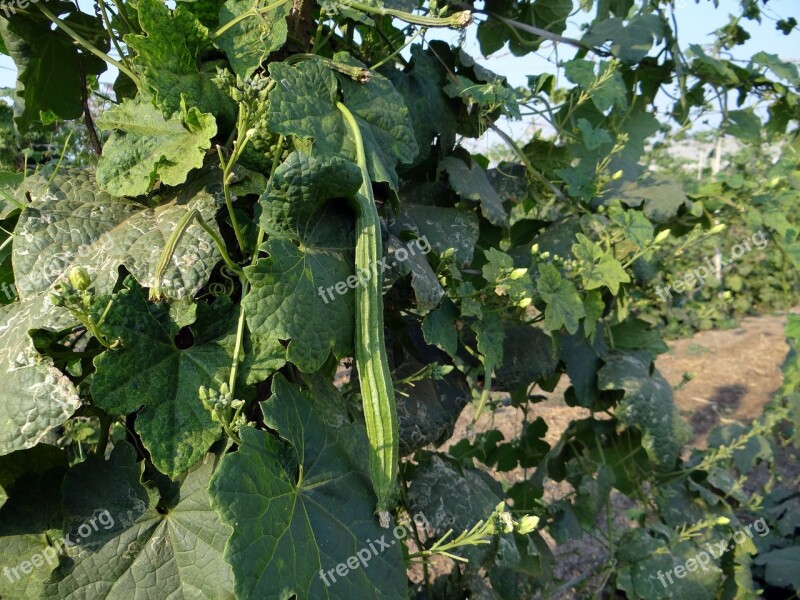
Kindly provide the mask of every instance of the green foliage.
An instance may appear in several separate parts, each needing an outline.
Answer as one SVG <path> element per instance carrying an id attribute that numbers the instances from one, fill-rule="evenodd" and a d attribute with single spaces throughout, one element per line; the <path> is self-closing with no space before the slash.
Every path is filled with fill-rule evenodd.
<path id="1" fill-rule="evenodd" d="M 330 590 L 319 572 L 344 562 L 382 534 L 372 516 L 374 508 L 366 461 L 367 441 L 362 429 L 350 422 L 338 393 L 328 382 L 317 380 L 305 391 L 276 374 L 271 398 L 261 404 L 266 425 L 282 433 L 278 440 L 266 432 L 248 428 L 242 431 L 242 447 L 222 463 L 212 482 L 210 491 L 214 505 L 234 531 L 226 551 L 226 558 L 234 566 L 237 596 L 286 597 L 293 594 L 309 597 L 352 598 L 367 597 L 405 598 L 405 582 L 399 546 L 395 545 L 373 558 L 374 564 L 357 569 Z M 331 498 L 348 498 L 346 503 L 332 503 Z M 240 486 L 244 480 L 252 482 L 246 489 Z"/>
<path id="2" fill-rule="evenodd" d="M 13 249 L 17 291 L 23 299 L 50 289 L 55 282 L 64 278 L 73 267 L 83 267 L 88 271 L 97 292 L 103 294 L 112 292 L 119 277 L 119 265 L 123 266 L 143 285 L 151 288 L 163 283 L 157 279 L 158 265 L 165 246 L 189 211 L 195 210 L 206 219 L 213 220 L 221 202 L 219 186 L 213 179 L 197 175 L 192 184 L 175 191 L 166 191 L 151 208 L 137 200 L 113 197 L 98 188 L 93 171 L 67 169 L 50 176 L 38 174 L 27 179 L 24 187 L 31 201 L 17 223 L 18 237 Z M 173 259 L 162 276 L 164 289 L 169 297 L 182 298 L 192 295 L 207 283 L 220 256 L 211 235 L 193 221 L 182 233 L 173 250 Z M 52 227 L 42 229 L 44 222 L 52 223 Z"/>
<path id="3" fill-rule="evenodd" d="M 12 57 L 18 70 L 17 87 L 15 95 L 15 122 L 23 132 L 36 122 L 50 123 L 58 119 L 67 120 L 79 118 L 83 112 L 83 99 L 87 93 L 87 75 L 97 76 L 106 70 L 106 63 L 74 43 L 64 31 L 59 30 L 53 31 L 51 21 L 36 10 L 26 14 L 18 13 L 9 18 L 0 18 L 0 34 L 4 47 L 4 53 Z M 105 34 L 96 35 L 104 30 L 99 19 L 81 12 L 67 2 L 56 2 L 53 7 L 67 22 L 93 32 L 93 42 L 100 50 L 108 51 L 111 42 Z"/>
<path id="4" fill-rule="evenodd" d="M 239 311 L 223 300 L 214 305 L 197 305 L 196 320 L 176 322 L 167 304 L 148 302 L 145 291 L 131 283 L 130 288 L 111 297 L 101 296 L 95 299 L 93 311 L 97 321 L 102 321 L 98 328 L 105 338 L 117 342 L 117 346 L 95 358 L 91 393 L 96 405 L 109 413 L 129 413 L 141 409 L 137 416 L 137 430 L 155 465 L 161 472 L 174 477 L 198 461 L 219 435 L 218 429 L 195 397 L 201 386 L 218 388 L 226 381 L 235 343 L 235 325 Z"/>
<path id="5" fill-rule="evenodd" d="M 639 428 L 642 433 L 642 445 L 655 465 L 665 468 L 671 467 L 675 462 L 683 445 L 689 441 L 690 433 L 687 426 L 681 419 L 672 401 L 670 385 L 657 371 L 651 374 L 652 360 L 643 352 L 641 353 L 622 353 L 609 356 L 604 366 L 598 373 L 598 387 L 605 390 L 625 390 L 625 395 L 616 412 L 622 425 Z"/>
<path id="6" fill-rule="evenodd" d="M 322 366 L 332 350 L 337 356 L 344 356 L 353 346 L 353 304 L 351 298 L 338 298 L 339 290 L 327 291 L 352 275 L 353 245 L 352 220 L 325 207 L 328 199 L 353 195 L 360 185 L 360 174 L 354 164 L 335 158 L 324 163 L 295 152 L 276 171 L 259 203 L 261 210 L 260 224 L 270 235 L 263 248 L 270 256 L 257 261 L 247 272 L 253 289 L 242 302 L 250 330 L 254 335 L 273 340 L 287 340 L 286 358 L 305 372 L 314 372 Z"/>
<path id="7" fill-rule="evenodd" d="M 719 222 L 716 230 L 695 229 L 686 239 L 667 240 L 668 258 L 656 256 L 655 264 L 662 266 L 651 278 L 652 285 L 637 303 L 646 315 L 663 320 L 668 336 L 684 335 L 693 331 L 727 326 L 744 316 L 787 309 L 796 303 L 800 289 L 797 268 L 800 263 L 800 250 L 797 225 L 791 209 L 800 197 L 796 178 L 797 140 L 790 138 L 777 140 L 774 149 L 746 146 L 728 158 L 730 167 L 716 176 L 704 171 L 708 178 L 697 180 L 686 163 L 673 158 L 666 147 L 656 151 L 650 160 L 681 180 L 694 213 L 702 216 L 706 223 Z M 685 293 L 673 293 L 672 297 L 658 291 L 700 268 L 707 273 L 702 283 L 696 279 L 687 286 Z M 718 278 L 714 262 L 719 254 L 721 271 Z"/>
<path id="8" fill-rule="evenodd" d="M 105 145 L 103 154 L 98 164 L 97 183 L 105 191 L 113 195 L 133 197 L 148 193 L 157 179 L 167 185 L 175 186 L 185 182 L 190 171 L 203 166 L 203 158 L 217 132 L 216 122 L 212 115 L 200 113 L 196 108 L 187 109 L 183 101 L 178 115 L 165 119 L 146 97 L 139 97 L 136 101 L 126 100 L 120 105 L 107 110 L 98 121 L 98 127 L 113 132 Z"/>
<path id="9" fill-rule="evenodd" d="M 224 31 L 215 33 L 215 43 L 228 57 L 233 72 L 238 76 L 247 79 L 258 69 L 270 53 L 280 48 L 286 41 L 288 30 L 286 20 L 292 5 L 287 1 L 274 6 L 267 12 L 259 11 L 261 7 L 249 0 L 227 0 L 220 10 L 219 17 L 219 24 Z"/>
<path id="10" fill-rule="evenodd" d="M 751 312 L 787 308 L 797 299 L 800 233 L 794 213 L 798 200 L 798 68 L 774 55 L 758 52 L 747 63 L 729 59 L 729 50 L 747 40 L 746 22 L 761 16 L 758 3 L 745 1 L 709 47 L 681 47 L 666 3 L 626 0 L 487 1 L 477 26 L 455 44 L 425 39 L 422 28 L 465 28 L 473 14 L 435 3 L 196 1 L 120 0 L 87 14 L 64 2 L 36 3 L 0 18 L 0 49 L 17 64 L 17 85 L 0 116 L 0 597 L 265 598 L 511 598 L 549 596 L 578 585 L 577 593 L 651 599 L 672 596 L 743 598 L 796 591 L 798 493 L 775 469 L 800 429 L 800 325 L 791 317 L 784 389 L 752 427 L 733 423 L 710 433 L 708 450 L 685 449 L 688 437 L 668 384 L 653 366 L 667 335 L 712 326 Z M 723 169 L 689 170 L 652 139 L 705 120 L 715 99 L 722 103 L 714 144 L 737 138 L 742 147 Z M 520 57 L 551 43 L 567 51 L 557 74 L 533 73 L 519 89 L 482 66 L 462 49 L 475 34 L 484 56 L 506 47 Z M 752 246 L 721 279 L 660 301 L 659 289 L 673 284 L 714 253 L 748 238 Z M 596 560 L 579 582 L 558 580 L 548 541 L 583 543 L 590 537 L 600 545 Z M 538 390 L 562 390 L 565 403 L 585 410 L 552 441 L 552 423 L 537 413 Z M 731 548 L 668 587 L 658 579 L 714 544 Z M 494 123 L 532 115 L 547 121 L 532 138 L 518 143 Z M 499 164 L 467 148 L 488 129 L 504 143 Z M 475 403 L 466 436 L 441 449 L 468 401 Z M 579 9 L 590 22 L 578 40 L 564 37 L 568 17 Z M 96 81 L 109 63 L 120 71 L 111 99 Z M 669 114 L 655 114 L 654 102 L 664 88 L 677 97 Z M 736 538 L 759 515 L 770 525 L 770 534 Z M 502 432 L 493 418 L 500 409 L 521 418 Z M 419 561 L 423 581 L 410 584 L 405 570 Z M 462 565 L 430 572 L 433 556 Z M 737 107 L 719 100 L 736 90 Z M 794 18 L 777 23 L 789 36 Z M 356 362 L 349 379 L 337 371 Z M 754 250 L 756 231 L 768 243 Z"/>
<path id="11" fill-rule="evenodd" d="M 125 35 L 125 43 L 136 52 L 133 62 L 142 77 L 142 83 L 152 95 L 156 104 L 167 118 L 182 110 L 182 102 L 187 110 L 194 109 L 202 113 L 211 113 L 223 122 L 232 123 L 235 112 L 234 104 L 214 76 L 215 72 L 211 65 L 206 65 L 203 59 L 212 46 L 208 31 L 185 6 L 180 5 L 173 12 L 157 0 L 145 0 L 137 2 L 138 12 L 138 21 L 145 35 Z"/>
<path id="12" fill-rule="evenodd" d="M 0 308 L 3 336 L 3 343 L 0 359 L 4 373 L 0 386 L 6 415 L 0 425 L 0 447 L 4 454 L 20 449 L 34 447 L 50 430 L 64 422 L 74 413 L 81 403 L 75 386 L 65 374 L 55 367 L 51 358 L 40 355 L 27 332 L 36 329 L 46 329 L 55 331 L 68 327 L 74 322 L 66 311 L 53 307 L 47 294 L 43 293 L 33 297 L 24 302 L 16 302 Z"/>
<path id="13" fill-rule="evenodd" d="M 152 586 L 158 585 L 167 593 L 185 597 L 217 599 L 231 598 L 233 581 L 231 568 L 221 557 L 230 530 L 210 506 L 208 487 L 214 461 L 212 455 L 195 465 L 177 484 L 154 481 L 142 482 L 142 464 L 136 462 L 136 453 L 130 445 L 123 442 L 115 447 L 108 461 L 93 456 L 67 471 L 62 487 L 65 521 L 75 524 L 67 529 L 74 539 L 85 540 L 75 549 L 71 564 L 55 569 L 46 586 L 44 597 L 55 598 L 76 594 L 121 594 L 135 598 L 150 598 Z M 88 539 L 81 536 L 79 527 L 94 517 L 99 523 L 96 530 Z M 108 511 L 109 518 L 100 518 L 104 511 Z"/>
<path id="14" fill-rule="evenodd" d="M 337 89 L 340 85 L 344 101 L 356 118 L 362 133 L 371 179 L 388 183 L 396 189 L 398 184 L 395 169 L 398 162 L 410 163 L 418 152 L 407 107 L 389 80 L 378 74 L 372 74 L 369 85 L 364 85 L 332 70 L 317 58 L 291 67 L 284 63 L 271 63 L 270 74 L 276 83 L 275 92 L 271 95 L 268 125 L 272 131 L 311 139 L 313 152 L 323 158 L 340 157 L 356 162 L 355 146 L 342 114 L 336 107 Z M 364 67 L 345 53 L 339 53 L 333 57 L 335 62 L 350 66 Z"/>

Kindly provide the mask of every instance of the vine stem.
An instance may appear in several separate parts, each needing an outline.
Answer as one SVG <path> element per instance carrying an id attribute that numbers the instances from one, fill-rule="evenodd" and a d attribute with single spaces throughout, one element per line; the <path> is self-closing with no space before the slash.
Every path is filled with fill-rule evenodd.
<path id="1" fill-rule="evenodd" d="M 131 33 L 137 30 L 132 26 L 125 7 L 124 3 L 120 0 L 112 0 L 116 8 L 121 21 L 127 28 L 127 33 Z"/>
<path id="2" fill-rule="evenodd" d="M 103 23 L 114 46 L 122 62 L 126 62 L 126 56 L 122 50 L 117 38 L 114 34 L 111 21 L 108 15 L 105 3 L 105 0 L 99 0 L 97 3 L 101 12 Z"/>
<path id="3" fill-rule="evenodd" d="M 97 48 L 63 21 L 57 17 L 43 5 L 40 4 L 36 6 L 47 18 L 71 37 L 85 49 L 102 60 L 111 64 L 127 75 L 135 84 L 140 92 L 141 90 L 141 83 L 137 75 L 125 65 L 111 57 Z"/>
<path id="4" fill-rule="evenodd" d="M 234 150 L 234 154 L 229 162 L 225 161 L 221 146 L 217 145 L 218 154 L 223 171 L 223 192 L 226 206 L 236 238 L 242 254 L 246 253 L 246 246 L 244 242 L 244 237 L 233 207 L 232 198 L 230 191 L 230 177 L 232 173 L 232 167 L 235 163 L 238 157 L 238 148 Z"/>
<path id="5" fill-rule="evenodd" d="M 84 66 L 82 60 L 77 61 L 81 83 L 82 104 L 85 123 L 92 147 L 97 155 L 102 155 L 102 144 L 96 131 L 89 103 L 89 98 L 87 82 Z"/>
<path id="6" fill-rule="evenodd" d="M 401 52 L 407 47 L 419 36 L 423 34 L 427 31 L 427 27 L 422 27 L 411 37 L 408 39 L 404 45 L 396 49 L 390 54 L 386 57 L 371 67 L 373 69 L 377 69 L 385 64 L 391 60 Z"/>
<path id="7" fill-rule="evenodd" d="M 221 236 L 210 227 L 205 221 L 199 211 L 195 208 L 187 212 L 181 219 L 176 226 L 163 251 L 155 272 L 155 283 L 150 296 L 158 299 L 161 295 L 161 282 L 180 239 L 188 228 L 192 220 L 196 219 L 198 223 L 211 237 L 217 246 L 224 261 L 240 278 L 243 274 L 242 270 L 230 257 Z"/>
<path id="8" fill-rule="evenodd" d="M 194 209 L 196 219 L 198 223 L 208 234 L 213 240 L 217 246 L 224 261 L 228 267 L 241 277 L 243 273 L 242 269 L 230 258 L 223 240 L 219 233 L 215 231 L 212 227 L 208 225 L 197 209 Z"/>
<path id="9" fill-rule="evenodd" d="M 560 200 L 566 202 L 567 200 L 563 193 L 553 184 L 542 175 L 533 165 L 518 144 L 507 134 L 491 122 L 487 122 L 488 127 L 500 137 L 517 155 L 526 167 L 530 174 L 547 186 Z"/>
<path id="10" fill-rule="evenodd" d="M 5 191 L 0 188 L 0 195 L 8 201 L 15 205 L 17 208 L 24 211 L 27 207 Z"/>
<path id="11" fill-rule="evenodd" d="M 259 17 L 263 14 L 275 9 L 288 2 L 290 0 L 277 0 L 277 1 L 262 8 L 257 8 L 254 6 L 249 10 L 235 17 L 230 21 L 223 25 L 211 35 L 211 39 L 216 39 L 241 22 L 251 17 Z"/>
<path id="12" fill-rule="evenodd" d="M 372 77 L 370 70 L 362 67 L 354 66 L 334 61 L 328 58 L 319 56 L 314 54 L 302 53 L 289 56 L 284 62 L 288 64 L 294 64 L 306 60 L 319 60 L 326 66 L 331 69 L 341 73 L 360 83 L 368 83 Z"/>
<path id="13" fill-rule="evenodd" d="M 507 26 L 511 32 L 522 45 L 529 46 L 536 45 L 536 42 L 531 42 L 524 39 L 519 35 L 517 29 L 536 36 L 556 42 L 564 43 L 582 50 L 590 50 L 599 55 L 608 57 L 608 53 L 600 49 L 590 47 L 575 39 L 566 37 L 529 24 L 506 18 L 496 13 L 483 10 L 485 11 L 479 11 L 497 20 Z"/>
<path id="14" fill-rule="evenodd" d="M 492 386 L 492 375 L 493 377 L 495 366 L 489 361 L 484 359 L 482 362 L 484 367 L 484 387 L 480 396 L 479 403 L 472 420 L 470 424 L 470 427 L 474 426 L 477 422 L 481 415 L 490 397 Z"/>
<path id="15" fill-rule="evenodd" d="M 2 252 L 5 248 L 7 246 L 13 242 L 13 235 L 10 235 L 7 239 L 0 243 L 0 252 Z"/>
<path id="16" fill-rule="evenodd" d="M 232 397 L 234 396 L 239 369 L 243 353 L 243 341 L 246 321 L 244 312 L 242 309 L 239 316 L 231 370 L 229 378 L 229 387 Z M 278 139 L 269 178 L 271 181 L 274 176 L 276 170 L 280 163 L 280 159 L 284 142 L 284 136 L 281 134 Z M 263 228 L 259 226 L 258 231 L 256 244 L 254 252 L 250 262 L 250 266 L 254 266 L 257 262 L 259 253 L 259 249 L 263 242 L 265 235 Z M 249 292 L 249 282 L 242 271 L 240 277 L 242 285 L 242 298 Z M 243 409 L 243 406 L 237 409 L 231 422 L 235 422 Z"/>
<path id="17" fill-rule="evenodd" d="M 49 178 L 47 184 L 48 189 L 60 169 L 67 151 L 67 147 L 72 136 L 75 131 L 70 131 L 65 141 L 58 161 L 52 173 Z"/>
<path id="18" fill-rule="evenodd" d="M 100 435 L 96 449 L 95 454 L 100 457 L 104 457 L 109 439 L 110 428 L 113 422 L 113 418 L 110 414 L 105 414 L 100 417 Z"/>
<path id="19" fill-rule="evenodd" d="M 378 7 L 351 0 L 345 0 L 341 4 L 355 9 L 361 12 L 383 16 L 391 16 L 408 23 L 429 27 L 447 27 L 457 29 L 463 29 L 470 25 L 473 21 L 471 10 L 465 10 L 443 18 L 412 14 L 394 9 Z"/>

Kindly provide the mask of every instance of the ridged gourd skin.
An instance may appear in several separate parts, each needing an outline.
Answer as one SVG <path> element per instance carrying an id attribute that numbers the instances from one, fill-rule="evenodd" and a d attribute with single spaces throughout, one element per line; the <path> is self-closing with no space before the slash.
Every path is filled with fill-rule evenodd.
<path id="1" fill-rule="evenodd" d="M 356 228 L 357 233 L 355 266 L 357 274 L 370 273 L 369 277 L 360 277 L 360 283 L 355 290 L 356 312 L 355 352 L 368 438 L 370 445 L 370 474 L 378 500 L 376 512 L 384 529 L 390 525 L 389 511 L 392 506 L 398 472 L 399 454 L 399 431 L 395 396 L 389 367 L 384 335 L 382 287 L 381 273 L 377 267 L 382 247 L 380 221 L 374 199 L 361 136 L 357 123 L 347 108 L 339 102 L 338 106 L 350 127 L 356 144 L 358 163 L 362 173 L 362 186 L 352 200 L 357 215 Z"/>

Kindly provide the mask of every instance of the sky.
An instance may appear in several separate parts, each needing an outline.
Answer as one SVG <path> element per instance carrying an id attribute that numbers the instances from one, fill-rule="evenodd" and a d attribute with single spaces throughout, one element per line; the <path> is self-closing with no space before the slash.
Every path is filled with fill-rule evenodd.
<path id="1" fill-rule="evenodd" d="M 775 22 L 780 19 L 795 16 L 800 22 L 800 0 L 769 0 L 760 24 L 755 21 L 745 21 L 741 24 L 752 36 L 745 44 L 734 49 L 732 58 L 746 61 L 754 54 L 760 51 L 778 55 L 781 59 L 800 62 L 800 32 L 796 31 L 787 37 L 775 29 Z M 719 7 L 715 9 L 711 0 L 701 0 L 699 5 L 693 0 L 675 0 L 678 38 L 681 48 L 685 49 L 692 44 L 709 45 L 714 41 L 714 31 L 727 24 L 730 15 L 739 15 L 740 0 L 719 0 Z M 543 44 L 538 52 L 524 57 L 515 57 L 506 48 L 489 57 L 481 57 L 479 45 L 473 34 L 468 39 L 464 49 L 484 66 L 499 74 L 506 76 L 510 84 L 515 86 L 526 85 L 528 74 L 550 73 L 557 74 L 557 63 L 553 44 Z M 531 121 L 519 122 L 502 119 L 497 125 L 517 141 L 529 139 L 533 131 L 542 124 Z M 569 19 L 564 36 L 579 39 L 584 35 L 580 25 L 588 23 L 594 15 L 593 11 L 588 13 L 579 12 Z M 487 152 L 491 146 L 500 143 L 500 137 L 489 131 L 480 139 L 468 145 L 471 151 Z M 559 43 L 557 59 L 563 62 L 573 57 L 575 50 Z M 457 34 L 440 31 L 436 38 L 456 42 Z M 671 107 L 672 101 L 663 96 L 661 105 L 657 102 L 661 113 Z"/>
<path id="2" fill-rule="evenodd" d="M 761 51 L 776 54 L 784 60 L 800 61 L 800 33 L 796 32 L 787 37 L 775 29 L 776 19 L 794 16 L 800 21 L 800 0 L 770 0 L 764 9 L 761 25 L 754 21 L 745 21 L 743 25 L 751 35 L 751 39 L 734 50 L 734 58 L 745 60 L 755 53 Z M 726 24 L 730 14 L 738 14 L 739 0 L 719 0 L 719 7 L 715 9 L 712 0 L 701 0 L 699 5 L 693 0 L 675 0 L 679 42 L 684 49 L 693 44 L 707 45 L 713 41 L 712 31 Z M 515 57 L 504 49 L 489 57 L 481 57 L 474 26 L 468 32 L 464 49 L 482 65 L 508 78 L 509 83 L 515 86 L 526 85 L 528 75 L 543 73 L 556 73 L 554 46 L 548 43 L 542 45 L 538 52 L 524 57 Z M 14 87 L 15 69 L 11 58 L 0 55 L 0 87 Z M 578 38 L 582 36 L 581 25 L 590 21 L 593 13 L 578 12 L 569 19 L 565 36 Z M 530 123 L 502 121 L 499 125 L 516 139 L 523 139 L 529 135 Z M 456 42 L 460 34 L 449 30 L 428 30 L 427 38 Z M 575 51 L 561 44 L 558 48 L 558 60 L 568 60 Z M 478 142 L 479 147 L 487 148 L 498 141 L 496 137 L 488 136 Z M 111 83 L 117 72 L 112 67 L 100 80 Z M 91 2 L 82 0 L 80 6 L 89 7 Z"/>

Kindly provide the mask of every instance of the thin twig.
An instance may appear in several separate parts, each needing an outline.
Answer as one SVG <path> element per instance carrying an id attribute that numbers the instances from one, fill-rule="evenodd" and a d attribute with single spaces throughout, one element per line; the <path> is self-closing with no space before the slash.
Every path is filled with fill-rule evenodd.
<path id="1" fill-rule="evenodd" d="M 493 131 L 515 152 L 531 174 L 542 183 L 562 201 L 568 201 L 562 191 L 539 172 L 533 165 L 523 151 L 510 136 L 500 129 L 493 122 L 487 122 L 487 126 Z"/>
<path id="2" fill-rule="evenodd" d="M 82 59 L 78 57 L 78 62 L 79 74 L 81 82 L 82 101 L 85 121 L 92 147 L 96 154 L 102 155 L 102 145 L 96 131 L 90 109 L 86 77 Z"/>

